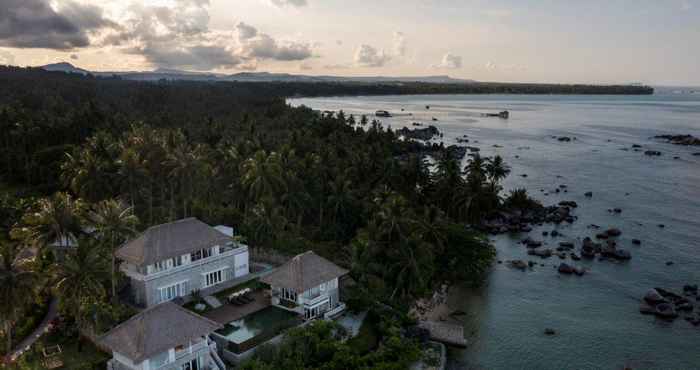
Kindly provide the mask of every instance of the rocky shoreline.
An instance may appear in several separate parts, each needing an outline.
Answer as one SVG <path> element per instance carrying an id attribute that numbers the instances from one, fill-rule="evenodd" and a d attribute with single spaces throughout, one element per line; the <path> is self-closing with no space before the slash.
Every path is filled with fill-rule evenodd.
<path id="1" fill-rule="evenodd" d="M 698 285 L 685 285 L 683 288 L 683 294 L 678 294 L 670 290 L 659 288 L 650 289 L 645 295 L 642 300 L 639 310 L 641 314 L 649 315 L 653 315 L 661 319 L 674 320 L 682 314 L 684 315 L 684 319 L 694 326 L 700 325 L 700 312 L 695 312 L 695 307 L 700 301 L 700 296 L 698 296 Z"/>

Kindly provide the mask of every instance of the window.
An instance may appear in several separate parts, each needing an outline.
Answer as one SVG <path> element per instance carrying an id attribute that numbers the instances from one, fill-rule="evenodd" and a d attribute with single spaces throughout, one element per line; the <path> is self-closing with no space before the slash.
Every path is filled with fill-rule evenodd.
<path id="1" fill-rule="evenodd" d="M 170 359 L 169 352 L 170 351 L 166 351 L 150 359 L 150 368 L 155 369 L 162 367 L 167 364 L 168 364 Z"/>
<path id="2" fill-rule="evenodd" d="M 177 297 L 184 296 L 188 294 L 186 290 L 186 286 L 187 282 L 186 281 L 167 286 L 168 287 L 159 288 L 160 294 L 160 302 L 169 301 Z"/>
<path id="3" fill-rule="evenodd" d="M 198 250 L 198 251 L 191 253 L 191 261 L 193 262 L 202 259 L 202 250 Z"/>
<path id="4" fill-rule="evenodd" d="M 183 264 L 182 257 L 183 256 L 178 256 L 174 258 L 173 259 L 173 265 L 174 267 L 181 266 Z"/>
<path id="5" fill-rule="evenodd" d="M 205 274 L 205 287 L 206 287 L 212 286 L 219 283 L 223 281 L 222 276 L 223 278 L 223 270 L 220 270 Z"/>
<path id="6" fill-rule="evenodd" d="M 200 364 L 201 360 L 200 357 L 197 358 L 189 361 L 181 365 L 181 370 L 199 370 L 201 369 Z"/>
<path id="7" fill-rule="evenodd" d="M 191 253 L 190 256 L 191 256 L 191 260 L 192 262 L 205 258 L 211 257 L 212 255 L 213 248 L 204 248 L 206 249 L 201 249 Z"/>
<path id="8" fill-rule="evenodd" d="M 329 306 L 328 302 L 323 304 L 309 309 L 305 309 L 305 318 L 307 319 L 311 319 L 321 315 L 326 312 L 328 311 Z"/>

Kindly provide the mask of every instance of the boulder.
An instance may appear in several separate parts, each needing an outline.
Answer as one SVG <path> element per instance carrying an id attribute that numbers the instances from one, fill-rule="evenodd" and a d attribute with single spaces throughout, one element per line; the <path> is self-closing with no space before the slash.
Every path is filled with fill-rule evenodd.
<path id="1" fill-rule="evenodd" d="M 667 302 L 666 298 L 665 298 L 655 289 L 650 289 L 645 295 L 643 300 L 650 304 L 655 305 L 659 303 L 663 303 Z"/>
<path id="2" fill-rule="evenodd" d="M 630 252 L 627 251 L 622 249 L 617 249 L 614 254 L 614 258 L 618 259 L 619 260 L 628 260 L 632 258 Z"/>
<path id="3" fill-rule="evenodd" d="M 683 286 L 683 290 L 684 294 L 689 295 L 698 295 L 698 285 L 696 284 L 694 285 L 685 285 Z"/>
<path id="4" fill-rule="evenodd" d="M 558 272 L 562 274 L 570 274 L 574 273 L 574 268 L 571 266 L 565 263 L 561 263 L 558 268 Z"/>
<path id="5" fill-rule="evenodd" d="M 662 318 L 672 319 L 677 317 L 678 315 L 676 311 L 672 305 L 667 303 L 660 303 L 655 306 L 655 315 Z"/>
<path id="6" fill-rule="evenodd" d="M 655 307 L 648 304 L 644 302 L 642 302 L 641 304 L 640 302 L 640 306 L 639 310 L 641 314 L 643 314 L 652 315 L 656 313 Z"/>
<path id="7" fill-rule="evenodd" d="M 556 333 L 555 329 L 547 328 L 544 330 L 544 334 L 550 336 L 555 335 Z"/>
<path id="8" fill-rule="evenodd" d="M 556 230 L 552 230 L 550 234 L 552 237 L 556 237 L 560 235 L 560 233 Z"/>
<path id="9" fill-rule="evenodd" d="M 581 258 L 580 256 L 573 252 L 571 252 L 570 255 L 571 259 L 575 261 L 579 261 Z"/>
<path id="10" fill-rule="evenodd" d="M 559 243 L 559 246 L 566 249 L 570 249 L 574 248 L 574 244 L 575 243 L 571 242 L 564 241 Z"/>
<path id="11" fill-rule="evenodd" d="M 644 152 L 645 155 L 650 156 L 660 156 L 662 153 L 660 151 L 648 150 Z"/>
<path id="12" fill-rule="evenodd" d="M 632 244 L 637 245 L 641 245 L 641 240 L 637 239 L 632 239 Z"/>
<path id="13" fill-rule="evenodd" d="M 574 201 L 562 201 L 558 203 L 560 206 L 564 206 L 573 208 L 577 208 L 577 203 Z"/>
<path id="14" fill-rule="evenodd" d="M 605 233 L 609 236 L 614 237 L 620 236 L 622 232 L 619 229 L 615 228 L 611 228 L 605 231 Z"/>
<path id="15" fill-rule="evenodd" d="M 525 270 L 527 268 L 527 264 L 524 261 L 520 260 L 514 260 L 509 262 L 510 267 L 521 270 Z"/>

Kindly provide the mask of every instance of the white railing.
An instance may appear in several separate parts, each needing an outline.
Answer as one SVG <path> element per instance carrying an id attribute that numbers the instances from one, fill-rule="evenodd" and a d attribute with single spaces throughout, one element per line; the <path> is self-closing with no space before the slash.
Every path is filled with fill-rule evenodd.
<path id="1" fill-rule="evenodd" d="M 331 310 L 324 313 L 324 318 L 328 319 L 337 315 L 344 311 L 346 307 L 345 303 L 341 302 L 340 302 L 338 306 L 335 308 Z"/>
<path id="2" fill-rule="evenodd" d="M 122 268 L 122 271 L 129 276 L 138 280 L 150 280 L 196 267 L 225 258 L 233 256 L 247 251 L 247 246 L 243 245 L 243 246 L 227 251 L 219 253 L 218 255 L 209 257 L 168 269 L 146 275 L 140 273 L 131 269 Z"/>
<path id="3" fill-rule="evenodd" d="M 304 305 L 309 306 L 314 306 L 319 303 L 323 302 L 325 300 L 329 300 L 329 296 L 326 294 L 320 294 L 320 295 L 311 299 L 309 299 L 305 300 Z"/>

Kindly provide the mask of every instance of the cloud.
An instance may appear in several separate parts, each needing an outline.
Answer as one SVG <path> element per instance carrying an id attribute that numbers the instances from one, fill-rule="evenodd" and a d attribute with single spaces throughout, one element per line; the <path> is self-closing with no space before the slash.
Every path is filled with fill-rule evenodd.
<path id="1" fill-rule="evenodd" d="M 305 0 L 270 0 L 273 5 L 280 7 L 284 7 L 288 6 L 293 7 L 303 7 L 308 5 L 308 2 Z"/>
<path id="2" fill-rule="evenodd" d="M 241 52 L 245 58 L 254 59 L 268 59 L 280 61 L 298 61 L 307 59 L 312 57 L 313 53 L 312 47 L 309 43 L 293 42 L 279 42 L 267 34 L 259 32 L 253 27 L 240 22 L 237 27 L 238 33 L 238 38 L 241 43 Z"/>
<path id="3" fill-rule="evenodd" d="M 91 42 L 91 36 L 106 28 L 118 28 L 117 24 L 103 16 L 102 9 L 96 6 L 78 3 L 70 0 L 57 1 L 54 8 L 45 0 L 0 0 L 0 45 L 19 48 L 43 48 L 63 50 L 89 46 Z"/>
<path id="4" fill-rule="evenodd" d="M 526 67 L 521 65 L 515 64 L 498 64 L 494 62 L 490 61 L 484 65 L 484 69 L 490 70 L 513 71 L 521 71 L 526 70 Z"/>
<path id="5" fill-rule="evenodd" d="M 79 58 L 80 57 L 76 54 L 71 54 L 70 57 L 72 60 L 78 60 Z"/>
<path id="6" fill-rule="evenodd" d="M 0 50 L 0 65 L 13 65 L 15 61 L 14 55 L 8 51 L 4 50 Z"/>
<path id="7" fill-rule="evenodd" d="M 434 68 L 453 69 L 457 69 L 462 68 L 463 63 L 462 62 L 462 57 L 451 53 L 446 53 L 443 57 L 440 63 L 433 66 Z"/>
<path id="8" fill-rule="evenodd" d="M 391 55 L 387 54 L 384 50 L 379 50 L 369 45 L 364 44 L 356 49 L 354 57 L 354 61 L 356 65 L 364 67 L 381 67 L 388 63 L 392 59 Z"/>
<path id="9" fill-rule="evenodd" d="M 256 36 L 257 34 L 257 30 L 255 27 L 248 25 L 243 22 L 239 22 L 236 26 L 236 29 L 238 33 L 239 39 L 240 40 L 247 40 L 252 38 Z"/>
<path id="10" fill-rule="evenodd" d="M 406 52 L 406 41 L 403 33 L 398 31 L 394 33 L 394 54 L 399 57 L 401 57 L 405 56 Z"/>
<path id="11" fill-rule="evenodd" d="M 233 31 L 218 31 L 209 28 L 209 0 L 176 0 L 172 6 L 146 6 L 135 4 L 129 8 L 129 14 L 124 22 L 124 31 L 111 34 L 104 39 L 105 44 L 121 46 L 127 53 L 141 55 L 153 66 L 158 67 L 203 70 L 235 68 L 249 70 L 255 70 L 261 60 L 300 61 L 313 57 L 313 47 L 308 43 L 278 40 L 250 25 L 240 21 Z"/>

